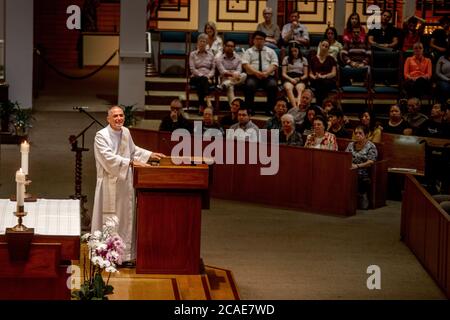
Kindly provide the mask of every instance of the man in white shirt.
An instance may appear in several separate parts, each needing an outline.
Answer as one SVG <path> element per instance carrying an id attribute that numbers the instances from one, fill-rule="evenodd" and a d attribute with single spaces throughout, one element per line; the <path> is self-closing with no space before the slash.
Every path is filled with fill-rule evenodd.
<path id="1" fill-rule="evenodd" d="M 275 76 L 275 71 L 278 67 L 278 56 L 274 50 L 264 45 L 266 36 L 264 32 L 257 31 L 252 34 L 253 43 L 253 47 L 247 49 L 242 58 L 242 65 L 248 75 L 246 80 L 245 101 L 248 108 L 254 108 L 254 96 L 257 88 L 263 88 L 267 94 L 266 115 L 272 115 L 271 110 L 275 103 L 278 90 L 277 83 Z"/>
<path id="2" fill-rule="evenodd" d="M 123 240 L 126 246 L 124 254 L 123 261 L 130 262 L 135 258 L 135 238 L 134 197 L 132 165 L 141 165 L 145 166 L 149 159 L 153 159 L 158 160 L 166 156 L 162 154 L 153 152 L 140 148 L 135 145 L 128 129 L 123 126 L 125 118 L 122 108 L 118 106 L 113 106 L 108 111 L 107 121 L 110 124 L 96 133 L 94 144 L 94 153 L 96 161 L 97 177 L 92 220 L 92 233 L 98 230 L 102 231 L 103 224 L 108 217 L 114 217 L 118 218 L 118 222 L 117 231 Z"/>
<path id="3" fill-rule="evenodd" d="M 290 22 L 283 26 L 281 34 L 282 38 L 287 46 L 290 42 L 296 42 L 305 47 L 309 47 L 309 34 L 306 26 L 300 23 L 300 17 L 298 12 L 292 12 L 290 15 Z"/>

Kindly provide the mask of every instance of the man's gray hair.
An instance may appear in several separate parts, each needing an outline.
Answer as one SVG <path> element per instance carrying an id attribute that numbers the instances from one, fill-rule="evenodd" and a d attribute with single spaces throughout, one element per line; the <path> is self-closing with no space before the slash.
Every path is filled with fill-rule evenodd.
<path id="1" fill-rule="evenodd" d="M 305 92 L 309 92 L 310 93 L 312 98 L 314 98 L 315 97 L 314 92 L 310 89 L 308 88 L 304 90 L 303 93 L 304 95 Z"/>
<path id="2" fill-rule="evenodd" d="M 206 33 L 202 33 L 198 36 L 197 41 L 197 42 L 201 40 L 205 40 L 208 41 L 208 35 Z"/>
<path id="3" fill-rule="evenodd" d="M 108 116 L 111 115 L 112 110 L 116 108 L 123 110 L 121 111 L 124 112 L 124 108 L 122 106 L 118 105 L 114 105 L 108 108 Z"/>

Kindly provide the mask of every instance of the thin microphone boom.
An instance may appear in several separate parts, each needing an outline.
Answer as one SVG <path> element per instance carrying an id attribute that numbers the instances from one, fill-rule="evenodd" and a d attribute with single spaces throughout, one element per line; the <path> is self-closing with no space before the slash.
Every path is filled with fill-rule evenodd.
<path id="1" fill-rule="evenodd" d="M 73 106 L 73 110 L 80 110 L 78 111 L 84 110 L 90 108 L 86 106 L 78 106 L 80 107 L 75 106 L 74 108 Z"/>

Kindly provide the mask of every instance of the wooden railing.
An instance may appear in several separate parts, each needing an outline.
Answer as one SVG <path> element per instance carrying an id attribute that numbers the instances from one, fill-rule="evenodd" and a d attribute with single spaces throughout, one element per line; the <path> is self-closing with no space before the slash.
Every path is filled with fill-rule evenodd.
<path id="1" fill-rule="evenodd" d="M 405 189 L 402 206 L 401 231 L 401 238 L 414 254 L 438 285 L 446 294 L 450 299 L 450 217 L 417 181 L 413 176 L 407 174 L 405 182 Z"/>

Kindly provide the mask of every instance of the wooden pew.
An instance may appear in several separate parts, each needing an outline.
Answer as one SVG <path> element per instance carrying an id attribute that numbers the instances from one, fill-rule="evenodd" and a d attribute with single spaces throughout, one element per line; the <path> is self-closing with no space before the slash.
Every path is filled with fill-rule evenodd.
<path id="1" fill-rule="evenodd" d="M 226 199 L 262 203 L 279 207 L 294 208 L 308 211 L 340 216 L 347 216 L 354 215 L 356 211 L 356 190 L 357 186 L 356 171 L 350 169 L 352 160 L 351 153 L 309 149 L 281 145 L 279 149 L 279 170 L 277 174 L 264 176 L 260 174 L 260 169 L 267 166 L 259 164 L 214 164 L 212 171 L 212 179 L 211 196 Z M 140 129 L 130 129 L 133 138 L 136 145 L 170 155 L 172 147 L 179 142 L 170 141 L 171 133 Z M 246 156 L 250 147 L 247 142 L 245 146 Z"/>
<path id="2" fill-rule="evenodd" d="M 408 174 L 405 180 L 405 190 L 402 205 L 401 228 L 401 238 L 414 254 L 441 289 L 445 292 L 446 296 L 450 299 L 450 217 L 417 181 L 413 176 Z"/>
<path id="3" fill-rule="evenodd" d="M 426 141 L 431 145 L 438 146 L 443 146 L 450 142 L 448 139 L 443 139 L 423 137 L 399 135 L 395 134 L 382 133 L 383 151 L 383 158 L 389 160 L 389 172 L 400 173 L 409 173 L 420 176 L 424 176 L 425 164 L 425 144 L 419 142 Z M 406 172 L 409 170 L 415 170 L 412 172 Z"/>

